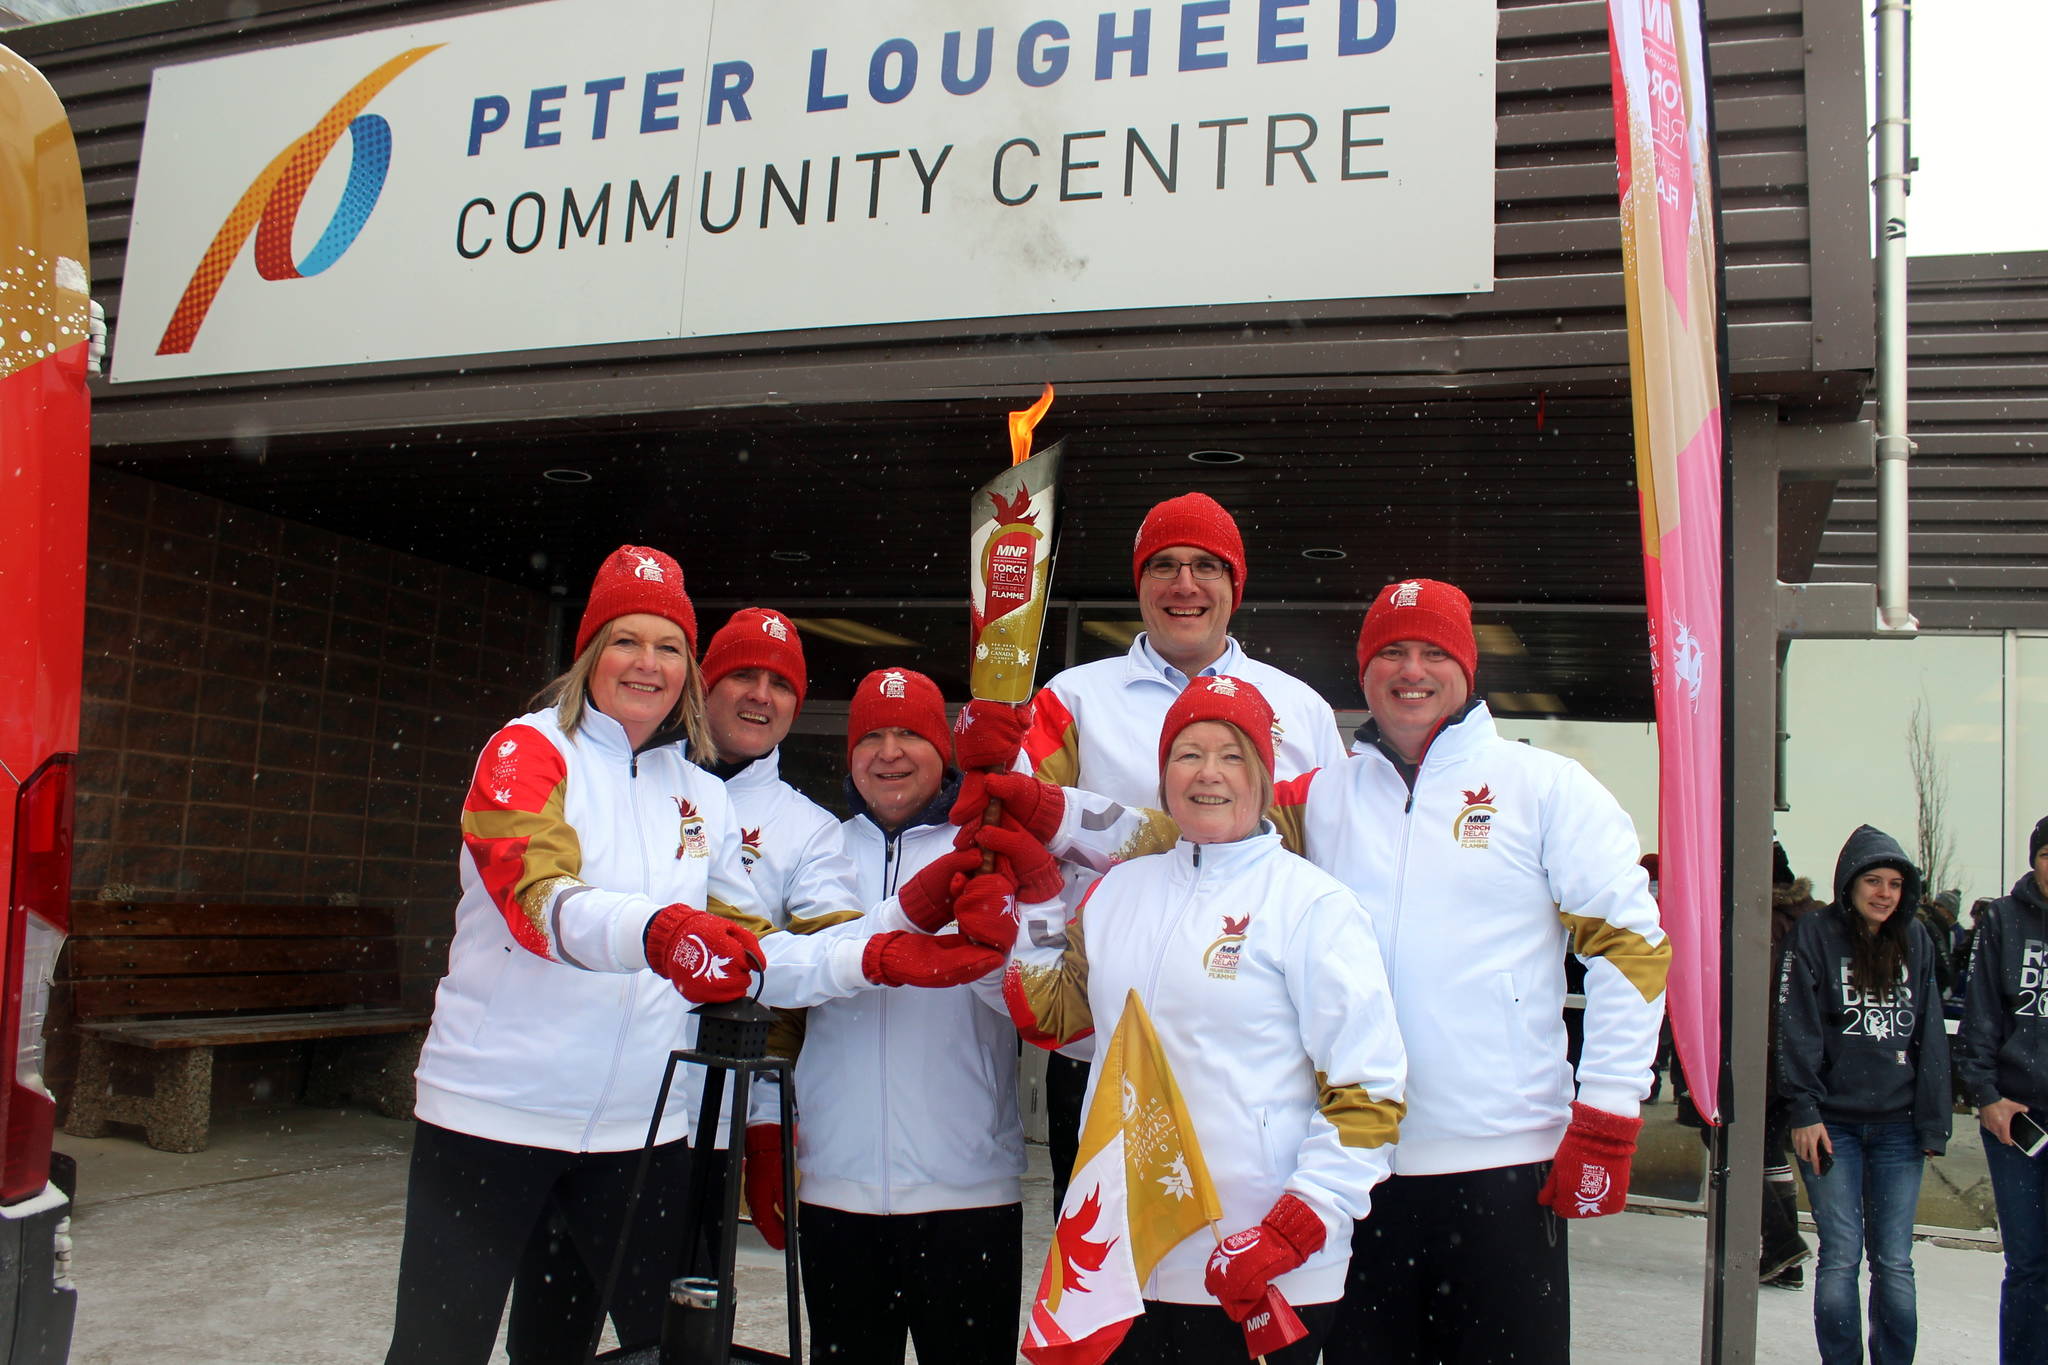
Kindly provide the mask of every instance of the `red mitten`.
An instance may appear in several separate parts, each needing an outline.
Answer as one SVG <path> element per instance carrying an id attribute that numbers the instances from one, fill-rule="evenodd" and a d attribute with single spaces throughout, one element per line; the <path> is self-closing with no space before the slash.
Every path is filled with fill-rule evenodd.
<path id="1" fill-rule="evenodd" d="M 785 1176 L 780 1124 L 762 1123 L 748 1125 L 745 1131 L 743 1173 L 743 1185 L 750 1214 L 755 1228 L 772 1249 L 781 1250 L 787 1245 L 783 1201 Z"/>
<path id="2" fill-rule="evenodd" d="M 1026 731 L 1026 711 L 1021 707 L 993 701 L 974 700 L 967 703 L 958 714 L 954 729 L 955 759 L 962 771 L 1009 770 L 1014 764 Z"/>
<path id="3" fill-rule="evenodd" d="M 970 880 L 954 902 L 954 915 L 963 937 L 1007 955 L 1014 944 L 1019 924 L 1014 904 L 1015 888 L 1004 876 L 985 873 Z"/>
<path id="4" fill-rule="evenodd" d="M 1552 1172 L 1537 1198 L 1560 1216 L 1568 1218 L 1596 1217 L 1620 1212 L 1625 1208 L 1631 1161 L 1643 1120 L 1620 1116 L 1575 1101 L 1571 1107 L 1572 1119 L 1553 1160 Z"/>
<path id="5" fill-rule="evenodd" d="M 927 935 L 908 931 L 894 931 L 870 937 L 863 954 L 862 968 L 869 981 L 886 986 L 951 987 L 973 981 L 1004 965 L 1006 954 L 972 942 L 958 934 Z"/>
<path id="6" fill-rule="evenodd" d="M 1030 834 L 1041 844 L 1049 843 L 1058 832 L 1064 812 L 1065 800 L 1062 788 L 1021 773 L 969 773 L 965 777 L 948 819 L 965 831 L 955 844 L 963 845 L 971 838 L 973 829 L 980 823 L 991 798 L 1001 801 L 1002 824 Z"/>
<path id="7" fill-rule="evenodd" d="M 1058 864 L 1040 842 L 1029 834 L 1006 828 L 983 826 L 976 835 L 976 843 L 996 856 L 996 870 L 1011 881 L 1021 899 L 1034 903 L 1052 900 L 1063 891 L 1065 881 Z"/>
<path id="8" fill-rule="evenodd" d="M 1295 1268 L 1323 1246 L 1327 1231 L 1322 1218 L 1292 1193 L 1282 1195 L 1260 1224 L 1227 1236 L 1208 1260 L 1204 1288 L 1219 1301 L 1232 1321 L 1242 1322 L 1261 1304 L 1273 1279 Z"/>
<path id="9" fill-rule="evenodd" d="M 756 936 L 744 927 L 717 915 L 677 903 L 655 913 L 644 930 L 643 943 L 650 968 L 672 982 L 681 994 L 696 1004 L 735 1000 L 747 992 L 751 970 L 765 970 L 766 962 Z"/>
<path id="10" fill-rule="evenodd" d="M 916 927 L 928 933 L 936 933 L 954 918 L 953 903 L 968 878 L 980 870 L 981 858 L 979 849 L 958 849 L 936 858 L 898 888 L 898 901 L 906 916 Z"/>

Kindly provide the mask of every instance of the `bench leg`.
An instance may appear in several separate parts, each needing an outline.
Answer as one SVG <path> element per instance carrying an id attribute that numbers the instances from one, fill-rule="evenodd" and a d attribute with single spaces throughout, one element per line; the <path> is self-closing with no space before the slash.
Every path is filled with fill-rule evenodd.
<path id="1" fill-rule="evenodd" d="M 154 1149 L 178 1153 L 197 1153 L 208 1145 L 213 1048 L 195 1047 L 164 1052 L 156 1059 L 153 1096 L 146 1107 L 145 1140 Z"/>
<path id="2" fill-rule="evenodd" d="M 98 1138 L 106 1135 L 109 1117 L 108 1102 L 112 1095 L 112 1045 L 94 1036 L 80 1036 L 77 1069 L 68 1110 L 63 1125 L 64 1131 L 70 1135 L 85 1138 Z"/>
<path id="3" fill-rule="evenodd" d="M 347 1098 L 372 1105 L 385 1118 L 403 1119 L 414 1116 L 414 1075 L 425 1031 L 382 1037 L 334 1039 L 316 1043 L 304 1095 L 305 1102 L 325 1107 L 338 1106 Z"/>

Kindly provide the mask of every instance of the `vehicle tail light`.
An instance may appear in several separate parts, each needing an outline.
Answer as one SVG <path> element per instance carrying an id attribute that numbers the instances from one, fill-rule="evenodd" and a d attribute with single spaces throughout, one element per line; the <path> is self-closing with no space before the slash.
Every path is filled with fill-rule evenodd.
<path id="1" fill-rule="evenodd" d="M 5 943 L 5 995 L 0 1007 L 0 1037 L 16 1040 L 15 1066 L 5 1098 L 5 1151 L 0 1156 L 0 1203 L 11 1204 L 39 1193 L 48 1181 L 55 1105 L 43 1077 L 43 1030 L 57 957 L 68 931 L 73 832 L 74 754 L 52 756 L 23 786 L 17 799 L 14 850 Z"/>

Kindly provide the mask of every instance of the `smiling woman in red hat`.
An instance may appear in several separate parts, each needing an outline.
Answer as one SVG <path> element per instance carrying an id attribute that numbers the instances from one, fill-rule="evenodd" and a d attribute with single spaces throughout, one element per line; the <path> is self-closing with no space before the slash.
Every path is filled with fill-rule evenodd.
<path id="1" fill-rule="evenodd" d="M 899 981 L 862 964 L 906 955 L 877 951 L 853 904 L 773 929 L 743 861 L 741 827 L 723 782 L 699 764 L 718 761 L 695 652 L 697 620 L 676 561 L 659 550 L 623 545 L 602 564 L 577 631 L 574 663 L 535 698 L 537 709 L 500 729 L 485 745 L 462 809 L 461 900 L 417 1080 L 416 1125 L 390 1362 L 482 1362 L 490 1353 L 520 1251 L 547 1217 L 558 1219 L 598 1284 L 622 1239 L 628 1252 L 610 1311 L 622 1342 L 655 1340 L 678 1233 L 672 1201 L 685 1186 L 695 1069 L 671 1092 L 661 1119 L 652 1171 L 633 1226 L 620 1225 L 668 1053 L 695 1040 L 692 1003 L 736 999 L 765 968 L 764 1001 L 798 1007 Z"/>
<path id="2" fill-rule="evenodd" d="M 1013 1017 L 1028 1040 L 1053 1048 L 1095 1029 L 1110 1037 L 1130 991 L 1143 1001 L 1191 1114 L 1223 1211 L 1221 1248 L 1199 1233 L 1169 1251 L 1146 1286 L 1147 1307 L 1110 1359 L 1120 1365 L 1242 1361 L 1247 1346 L 1236 1329 L 1276 1286 L 1308 1327 L 1308 1336 L 1265 1357 L 1279 1365 L 1315 1360 L 1344 1289 L 1352 1228 L 1368 1212 L 1371 1188 L 1388 1174 L 1402 1109 L 1407 1064 L 1369 919 L 1355 896 L 1335 879 L 1287 850 L 1264 814 L 1273 799 L 1273 711 L 1253 684 L 1226 675 L 1194 678 L 1169 709 L 1158 742 L 1161 796 L 1180 836 L 1169 850 L 1121 863 L 1096 882 L 1061 936 L 1020 932 L 1004 986 Z M 1030 836 L 987 828 L 977 837 L 1015 862 L 1030 857 Z M 1068 1202 L 1091 1195 L 1084 1161 Z M 1090 1075 L 1091 1104 L 1103 1052 Z"/>

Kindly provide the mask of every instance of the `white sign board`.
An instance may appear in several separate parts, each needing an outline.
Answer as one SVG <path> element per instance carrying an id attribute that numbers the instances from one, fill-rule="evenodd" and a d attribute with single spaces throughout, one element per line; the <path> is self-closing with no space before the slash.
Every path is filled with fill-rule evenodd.
<path id="1" fill-rule="evenodd" d="M 158 70 L 152 86 L 120 312 L 114 378 L 135 380 L 801 328 L 1117 309 L 1485 291 L 1493 285 L 1494 0 L 1205 0 L 1113 10 L 1072 0 L 1006 0 L 967 7 L 935 0 L 559 0 Z"/>

